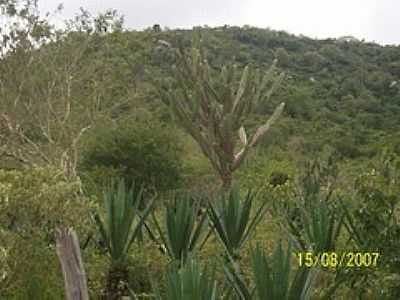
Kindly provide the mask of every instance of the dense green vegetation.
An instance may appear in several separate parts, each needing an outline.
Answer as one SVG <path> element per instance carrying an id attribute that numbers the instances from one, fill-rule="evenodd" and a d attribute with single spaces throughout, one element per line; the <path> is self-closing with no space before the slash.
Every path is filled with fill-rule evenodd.
<path id="1" fill-rule="evenodd" d="M 162 29 L 156 25 L 143 31 L 125 30 L 120 16 L 113 10 L 93 18 L 84 11 L 64 29 L 58 30 L 38 15 L 35 4 L 30 1 L 0 1 L 1 16 L 12 17 L 26 26 L 22 28 L 12 22 L 1 34 L 0 55 L 0 299 L 62 299 L 64 295 L 63 277 L 56 253 L 55 228 L 72 226 L 78 233 L 90 298 L 118 299 L 123 295 L 143 299 L 399 299 L 400 167 L 400 47 L 341 39 L 317 40 L 268 29 L 245 27 L 195 28 L 191 30 Z M 375 266 L 329 267 L 300 265 L 300 253 L 338 252 L 380 253 Z M 261 79 L 267 71 L 275 81 Z M 243 150 L 247 156 L 237 160 Z"/>

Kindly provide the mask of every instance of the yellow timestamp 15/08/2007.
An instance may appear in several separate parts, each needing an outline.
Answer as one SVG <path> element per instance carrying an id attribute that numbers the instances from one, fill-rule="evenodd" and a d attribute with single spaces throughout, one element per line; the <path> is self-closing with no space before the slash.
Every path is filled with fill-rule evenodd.
<path id="1" fill-rule="evenodd" d="M 371 267 L 375 267 L 377 266 L 380 254 L 377 252 L 344 252 L 340 253 L 334 252 L 322 252 L 318 253 L 310 252 L 298 252 L 296 255 L 299 266 L 312 267 L 322 267 L 327 268 L 346 267 L 350 268 Z"/>

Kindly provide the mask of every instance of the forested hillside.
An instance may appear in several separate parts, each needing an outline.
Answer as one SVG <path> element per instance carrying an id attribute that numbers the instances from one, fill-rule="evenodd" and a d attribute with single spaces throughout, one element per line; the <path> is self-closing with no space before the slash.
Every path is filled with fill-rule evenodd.
<path id="1" fill-rule="evenodd" d="M 278 59 L 279 66 L 286 74 L 285 80 L 271 102 L 261 105 L 256 111 L 261 114 L 268 114 L 276 104 L 282 101 L 286 102 L 285 118 L 274 131 L 265 140 L 265 145 L 275 145 L 284 151 L 295 151 L 297 155 L 312 155 L 326 151 L 337 151 L 343 158 L 356 159 L 374 156 L 382 146 L 390 146 L 399 154 L 399 87 L 400 47 L 389 46 L 383 47 L 376 44 L 357 41 L 329 40 L 314 40 L 304 37 L 298 37 L 282 32 L 253 28 L 223 27 L 225 28 L 204 29 L 211 61 L 216 67 L 222 63 L 235 63 L 242 65 L 250 63 L 260 68 L 267 68 L 274 58 Z M 172 32 L 156 33 L 157 39 L 174 40 L 175 34 L 189 34 L 189 32 Z"/>
<path id="2" fill-rule="evenodd" d="M 275 106 L 282 101 L 286 103 L 285 115 L 282 121 L 264 141 L 264 145 L 275 146 L 284 151 L 295 152 L 299 155 L 312 155 L 326 151 L 336 151 L 344 158 L 354 159 L 371 158 L 385 145 L 399 154 L 400 72 L 400 48 L 395 46 L 381 46 L 377 44 L 345 39 L 315 40 L 304 37 L 298 37 L 284 32 L 248 27 L 239 28 L 226 26 L 221 28 L 196 28 L 201 31 L 211 66 L 218 69 L 224 64 L 237 64 L 240 68 L 248 64 L 265 71 L 276 57 L 280 69 L 286 73 L 285 79 L 270 101 L 259 105 L 254 120 L 266 114 L 270 114 Z M 86 55 L 95 63 L 99 59 L 110 64 L 108 76 L 114 76 L 113 88 L 123 100 L 135 98 L 131 105 L 164 110 L 150 83 L 171 76 L 170 69 L 173 63 L 173 50 L 181 41 L 186 47 L 190 45 L 192 30 L 170 30 L 158 31 L 156 27 L 143 32 L 115 32 L 110 35 L 98 36 L 92 46 L 88 46 Z"/>

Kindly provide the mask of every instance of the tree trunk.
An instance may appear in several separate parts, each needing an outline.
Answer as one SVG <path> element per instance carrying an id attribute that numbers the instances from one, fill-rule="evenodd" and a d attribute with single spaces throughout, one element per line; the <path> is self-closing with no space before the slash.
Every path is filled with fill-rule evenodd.
<path id="1" fill-rule="evenodd" d="M 87 300 L 89 299 L 85 272 L 81 256 L 78 238 L 76 232 L 71 228 L 58 228 L 55 233 L 56 243 L 56 249 L 59 260 L 61 264 L 63 274 L 66 297 L 67 300 Z"/>

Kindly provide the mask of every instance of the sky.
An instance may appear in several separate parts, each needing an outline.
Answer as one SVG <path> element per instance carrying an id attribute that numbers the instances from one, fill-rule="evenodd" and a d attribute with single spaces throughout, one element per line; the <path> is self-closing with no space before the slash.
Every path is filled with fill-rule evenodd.
<path id="1" fill-rule="evenodd" d="M 247 25 L 278 30 L 284 30 L 290 33 L 319 39 L 336 38 L 349 35 L 370 42 L 374 42 L 385 45 L 390 44 L 400 45 L 400 0 L 337 0 L 333 1 L 321 0 L 192 0 L 115 0 L 111 1 L 91 0 L 39 0 L 39 5 L 41 12 L 54 11 L 59 4 L 63 2 L 64 9 L 61 15 L 54 17 L 55 22 L 72 18 L 78 13 L 81 6 L 95 15 L 108 9 L 115 9 L 125 17 L 125 27 L 138 30 L 150 27 L 155 24 L 172 29 L 177 28 L 189 28 L 207 25 L 211 27 L 225 25 L 238 26 Z"/>

